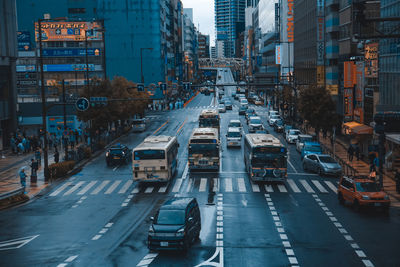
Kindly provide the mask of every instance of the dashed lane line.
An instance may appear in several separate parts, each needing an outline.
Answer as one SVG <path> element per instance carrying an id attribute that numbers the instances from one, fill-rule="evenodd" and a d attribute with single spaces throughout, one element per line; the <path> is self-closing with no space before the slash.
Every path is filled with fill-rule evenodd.
<path id="1" fill-rule="evenodd" d="M 213 182 L 214 180 L 213 189 L 212 188 L 213 192 L 219 192 L 219 179 L 217 178 L 212 178 L 214 179 Z"/>
<path id="2" fill-rule="evenodd" d="M 286 187 L 284 185 L 280 184 L 278 184 L 278 188 L 280 192 L 286 193 L 287 191 Z"/>
<path id="3" fill-rule="evenodd" d="M 151 193 L 154 189 L 154 187 L 150 186 L 151 187 L 147 187 L 145 191 L 145 193 Z"/>

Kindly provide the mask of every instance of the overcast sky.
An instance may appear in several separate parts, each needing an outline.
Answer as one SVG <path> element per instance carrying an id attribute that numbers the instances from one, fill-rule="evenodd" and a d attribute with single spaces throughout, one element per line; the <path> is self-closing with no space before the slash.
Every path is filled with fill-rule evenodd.
<path id="1" fill-rule="evenodd" d="M 214 0 L 182 0 L 183 6 L 185 8 L 193 8 L 193 17 L 194 23 L 201 33 L 208 35 L 210 35 L 211 42 L 210 46 L 214 44 L 215 35 L 214 16 Z"/>

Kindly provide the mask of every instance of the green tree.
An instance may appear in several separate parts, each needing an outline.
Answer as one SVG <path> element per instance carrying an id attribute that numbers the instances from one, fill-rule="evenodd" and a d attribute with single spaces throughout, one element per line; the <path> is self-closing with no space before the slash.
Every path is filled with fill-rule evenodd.
<path id="1" fill-rule="evenodd" d="M 307 121 L 310 126 L 314 128 L 318 138 L 320 130 L 330 131 L 332 127 L 338 124 L 339 117 L 335 110 L 335 104 L 330 95 L 323 87 L 319 87 L 315 85 L 311 85 L 301 90 L 299 96 L 299 111 L 303 119 Z"/>

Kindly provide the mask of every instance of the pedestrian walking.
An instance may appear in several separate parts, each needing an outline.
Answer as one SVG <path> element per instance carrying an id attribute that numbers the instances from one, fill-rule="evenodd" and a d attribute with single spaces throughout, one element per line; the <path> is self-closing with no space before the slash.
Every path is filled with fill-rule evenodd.
<path id="1" fill-rule="evenodd" d="M 351 163 L 352 162 L 354 153 L 354 149 L 352 145 L 350 145 L 347 151 L 348 155 L 348 159 Z"/>
<path id="2" fill-rule="evenodd" d="M 355 148 L 355 155 L 358 162 L 360 158 L 360 150 L 358 144 L 357 144 Z"/>
<path id="3" fill-rule="evenodd" d="M 37 161 L 35 161 L 32 157 L 30 166 L 31 168 L 31 184 L 35 184 L 37 181 L 37 175 L 38 165 Z"/>
<path id="4" fill-rule="evenodd" d="M 35 158 L 39 166 L 41 166 L 41 153 L 39 148 L 37 148 L 34 155 L 35 155 Z"/>
<path id="5" fill-rule="evenodd" d="M 74 149 L 75 143 L 75 136 L 73 131 L 71 131 L 69 136 L 69 140 L 71 148 Z"/>
<path id="6" fill-rule="evenodd" d="M 56 147 L 54 155 L 54 162 L 57 163 L 59 162 L 59 153 Z"/>
<path id="7" fill-rule="evenodd" d="M 396 192 L 399 193 L 400 193 L 400 173 L 399 169 L 396 169 L 395 175 L 396 187 Z"/>
<path id="8" fill-rule="evenodd" d="M 26 176 L 24 168 L 23 170 L 22 168 L 19 172 L 20 181 L 21 185 L 24 189 L 25 191 L 26 183 Z"/>

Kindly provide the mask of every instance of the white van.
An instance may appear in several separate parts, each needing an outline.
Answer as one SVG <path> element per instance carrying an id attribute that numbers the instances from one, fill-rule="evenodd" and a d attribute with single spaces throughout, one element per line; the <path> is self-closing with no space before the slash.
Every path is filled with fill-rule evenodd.
<path id="1" fill-rule="evenodd" d="M 240 105 L 242 106 L 246 106 L 244 107 L 248 108 L 248 103 L 247 99 L 240 99 Z"/>

